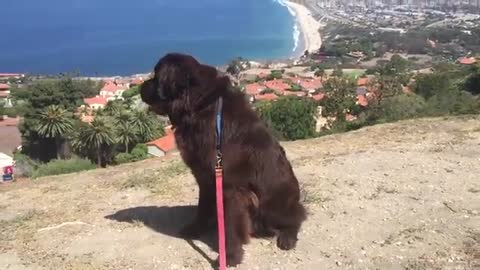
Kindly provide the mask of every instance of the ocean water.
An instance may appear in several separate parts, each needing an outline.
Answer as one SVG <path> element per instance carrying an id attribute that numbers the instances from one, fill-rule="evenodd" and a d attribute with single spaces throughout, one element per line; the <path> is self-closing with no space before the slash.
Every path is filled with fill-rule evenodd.
<path id="1" fill-rule="evenodd" d="M 213 65 L 222 65 L 237 56 L 260 60 L 287 58 L 293 55 L 293 51 L 298 48 L 299 32 L 292 14 L 280 0 L 87 0 L 1 0 L 0 39 L 0 72 L 22 72 L 39 74 L 51 74 L 77 71 L 84 75 L 126 75 L 150 71 L 159 58 L 168 52 L 182 52 L 192 54 L 201 61 Z"/>

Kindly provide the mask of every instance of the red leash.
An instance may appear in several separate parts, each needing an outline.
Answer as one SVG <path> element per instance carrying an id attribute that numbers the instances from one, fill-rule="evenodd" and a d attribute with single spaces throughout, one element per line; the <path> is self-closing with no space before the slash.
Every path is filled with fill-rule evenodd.
<path id="1" fill-rule="evenodd" d="M 226 270 L 226 259 L 225 236 L 224 214 L 223 195 L 223 189 L 222 185 L 223 177 L 223 173 L 222 168 L 216 168 L 216 193 L 217 211 L 218 233 L 219 258 L 219 264 L 220 270 Z"/>
<path id="2" fill-rule="evenodd" d="M 216 179 L 216 195 L 217 213 L 218 235 L 219 261 L 219 270 L 226 270 L 226 246 L 224 216 L 223 188 L 223 175 L 222 154 L 221 150 L 222 128 L 222 114 L 223 100 L 220 96 L 217 104 L 216 125 L 216 148 L 217 152 L 215 173 Z"/>

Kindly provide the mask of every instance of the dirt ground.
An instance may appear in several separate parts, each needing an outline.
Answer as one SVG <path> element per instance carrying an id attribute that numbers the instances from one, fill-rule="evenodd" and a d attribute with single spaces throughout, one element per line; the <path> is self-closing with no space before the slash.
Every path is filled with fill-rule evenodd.
<path id="1" fill-rule="evenodd" d="M 297 248 L 287 253 L 276 248 L 274 239 L 254 239 L 247 247 L 244 262 L 239 269 L 480 269 L 480 117 L 459 118 L 416 120 L 365 128 L 354 132 L 304 141 L 285 143 L 286 150 L 302 186 L 304 200 L 309 210 L 309 217 L 301 231 Z M 178 238 L 176 233 L 193 215 L 197 196 L 195 183 L 187 168 L 174 155 L 165 159 L 152 159 L 139 163 L 82 173 L 0 185 L 0 269 L 211 269 L 211 263 L 216 257 L 214 232 L 197 241 L 188 241 Z"/>

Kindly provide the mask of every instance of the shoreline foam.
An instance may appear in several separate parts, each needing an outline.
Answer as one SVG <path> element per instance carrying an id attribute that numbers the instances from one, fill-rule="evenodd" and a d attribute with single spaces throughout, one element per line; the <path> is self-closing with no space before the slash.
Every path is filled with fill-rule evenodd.
<path id="1" fill-rule="evenodd" d="M 321 36 L 319 30 L 321 25 L 311 14 L 310 10 L 306 7 L 300 4 L 288 1 L 281 1 L 289 10 L 291 14 L 295 17 L 297 26 L 299 26 L 301 34 L 303 37 L 304 44 L 304 48 L 301 52 L 302 56 L 305 50 L 312 52 L 321 48 L 322 42 Z M 298 39 L 294 42 L 296 43 L 295 47 L 298 47 Z M 294 48 L 294 51 L 296 51 L 300 48 Z"/>

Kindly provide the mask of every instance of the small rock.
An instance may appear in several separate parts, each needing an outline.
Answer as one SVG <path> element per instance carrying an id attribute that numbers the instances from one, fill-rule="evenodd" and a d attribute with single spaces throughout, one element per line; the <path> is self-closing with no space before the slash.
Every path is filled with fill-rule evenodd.
<path id="1" fill-rule="evenodd" d="M 336 265 L 338 266 L 342 266 L 342 263 L 340 261 L 336 261 Z"/>
<path id="2" fill-rule="evenodd" d="M 402 245 L 402 243 L 403 242 L 399 241 L 394 244 L 398 246 Z"/>
<path id="3" fill-rule="evenodd" d="M 408 244 L 413 244 L 414 242 L 411 238 L 409 241 L 408 239 Z"/>

